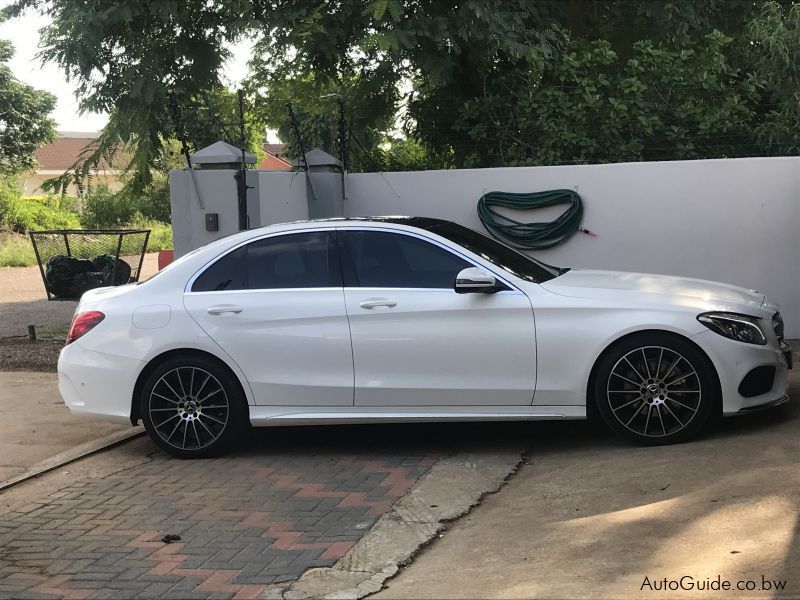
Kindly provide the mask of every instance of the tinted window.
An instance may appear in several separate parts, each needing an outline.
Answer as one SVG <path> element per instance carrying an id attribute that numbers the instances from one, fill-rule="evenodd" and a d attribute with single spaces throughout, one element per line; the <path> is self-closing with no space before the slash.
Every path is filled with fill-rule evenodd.
<path id="1" fill-rule="evenodd" d="M 242 247 L 224 256 L 213 264 L 196 279 L 191 290 L 195 292 L 210 291 L 226 291 L 246 289 L 246 248 Z"/>
<path id="2" fill-rule="evenodd" d="M 247 272 L 249 289 L 258 289 L 324 287 L 341 284 L 331 281 L 331 248 L 328 232 L 312 232 L 308 233 L 287 235 L 269 238 L 252 243 L 247 246 Z"/>
<path id="3" fill-rule="evenodd" d="M 348 253 L 351 259 L 357 284 L 363 287 L 426 288 L 452 288 L 458 272 L 473 265 L 456 255 L 436 245 L 407 235 L 382 232 L 358 231 L 344 231 L 339 234 L 345 236 Z"/>
<path id="4" fill-rule="evenodd" d="M 247 289 L 305 288 L 340 286 L 341 280 L 336 251 L 327 232 L 310 232 L 271 237 L 251 243 L 224 256 L 199 276 L 192 287 L 192 291 L 224 291 Z"/>
<path id="5" fill-rule="evenodd" d="M 520 278 L 539 283 L 547 281 L 556 277 L 567 269 L 562 270 L 545 264 L 530 257 L 506 245 L 495 239 L 455 223 L 445 221 L 431 220 L 432 224 L 423 228 L 460 245 L 510 273 Z M 417 223 L 408 223 L 414 225 Z"/>

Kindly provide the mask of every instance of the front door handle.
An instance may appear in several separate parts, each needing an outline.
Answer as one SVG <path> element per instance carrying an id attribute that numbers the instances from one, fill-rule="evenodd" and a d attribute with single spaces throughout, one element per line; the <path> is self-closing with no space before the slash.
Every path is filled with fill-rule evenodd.
<path id="1" fill-rule="evenodd" d="M 241 307 L 233 305 L 220 305 L 218 306 L 212 306 L 207 309 L 208 314 L 213 315 L 220 315 L 228 313 L 232 313 L 236 314 L 241 313 L 243 309 Z"/>
<path id="2" fill-rule="evenodd" d="M 360 307 L 363 309 L 371 309 L 380 307 L 391 308 L 395 307 L 398 303 L 395 301 L 383 298 L 370 298 L 365 300 L 360 303 Z"/>

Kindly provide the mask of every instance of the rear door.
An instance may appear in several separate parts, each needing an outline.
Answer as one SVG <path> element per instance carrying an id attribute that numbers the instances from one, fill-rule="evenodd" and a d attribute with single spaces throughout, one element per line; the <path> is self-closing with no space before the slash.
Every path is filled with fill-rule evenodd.
<path id="1" fill-rule="evenodd" d="M 354 377 L 349 327 L 344 303 L 337 244 L 333 231 L 319 230 L 274 235 L 248 243 L 223 256 L 195 278 L 184 298 L 185 307 L 198 324 L 242 368 L 252 388 L 257 404 L 288 406 L 352 405 Z"/>
<path id="2" fill-rule="evenodd" d="M 459 270 L 477 265 L 442 245 L 412 234 L 390 230 L 338 229 L 345 282 L 345 300 L 351 328 L 355 374 L 355 404 L 369 406 L 446 406 L 531 405 L 536 375 L 536 348 L 533 310 L 528 297 L 520 291 L 512 289 L 491 294 L 481 293 L 457 294 L 452 287 Z"/>

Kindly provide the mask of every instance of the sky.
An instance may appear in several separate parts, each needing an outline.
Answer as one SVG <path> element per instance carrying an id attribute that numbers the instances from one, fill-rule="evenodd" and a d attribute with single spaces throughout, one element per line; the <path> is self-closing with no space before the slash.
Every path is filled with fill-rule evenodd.
<path id="1" fill-rule="evenodd" d="M 46 90 L 55 95 L 57 99 L 56 107 L 51 116 L 56 120 L 58 131 L 83 132 L 96 132 L 104 126 L 108 118 L 106 114 L 88 113 L 81 115 L 78 109 L 78 102 L 74 94 L 74 87 L 66 79 L 65 75 L 57 66 L 50 64 L 43 64 L 35 56 L 39 49 L 39 30 L 50 22 L 48 17 L 41 16 L 34 11 L 28 10 L 22 17 L 0 24 L 0 39 L 10 40 L 15 48 L 15 54 L 8 64 L 16 77 L 20 80 L 36 88 Z M 247 74 L 246 62 L 249 55 L 249 45 L 244 43 L 231 47 L 232 56 L 223 69 L 223 81 L 234 89 Z M 0 7 L 7 5 L 9 0 L 0 0 Z"/>

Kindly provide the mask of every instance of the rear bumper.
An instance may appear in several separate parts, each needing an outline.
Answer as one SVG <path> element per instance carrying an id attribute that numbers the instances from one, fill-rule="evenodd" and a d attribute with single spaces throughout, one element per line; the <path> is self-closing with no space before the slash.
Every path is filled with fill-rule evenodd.
<path id="1" fill-rule="evenodd" d="M 136 380 L 144 365 L 141 361 L 92 351 L 81 347 L 79 340 L 63 348 L 60 354 L 58 364 L 58 377 L 59 391 L 70 412 L 76 415 L 92 416 L 119 423 L 130 424 L 131 401 Z"/>

